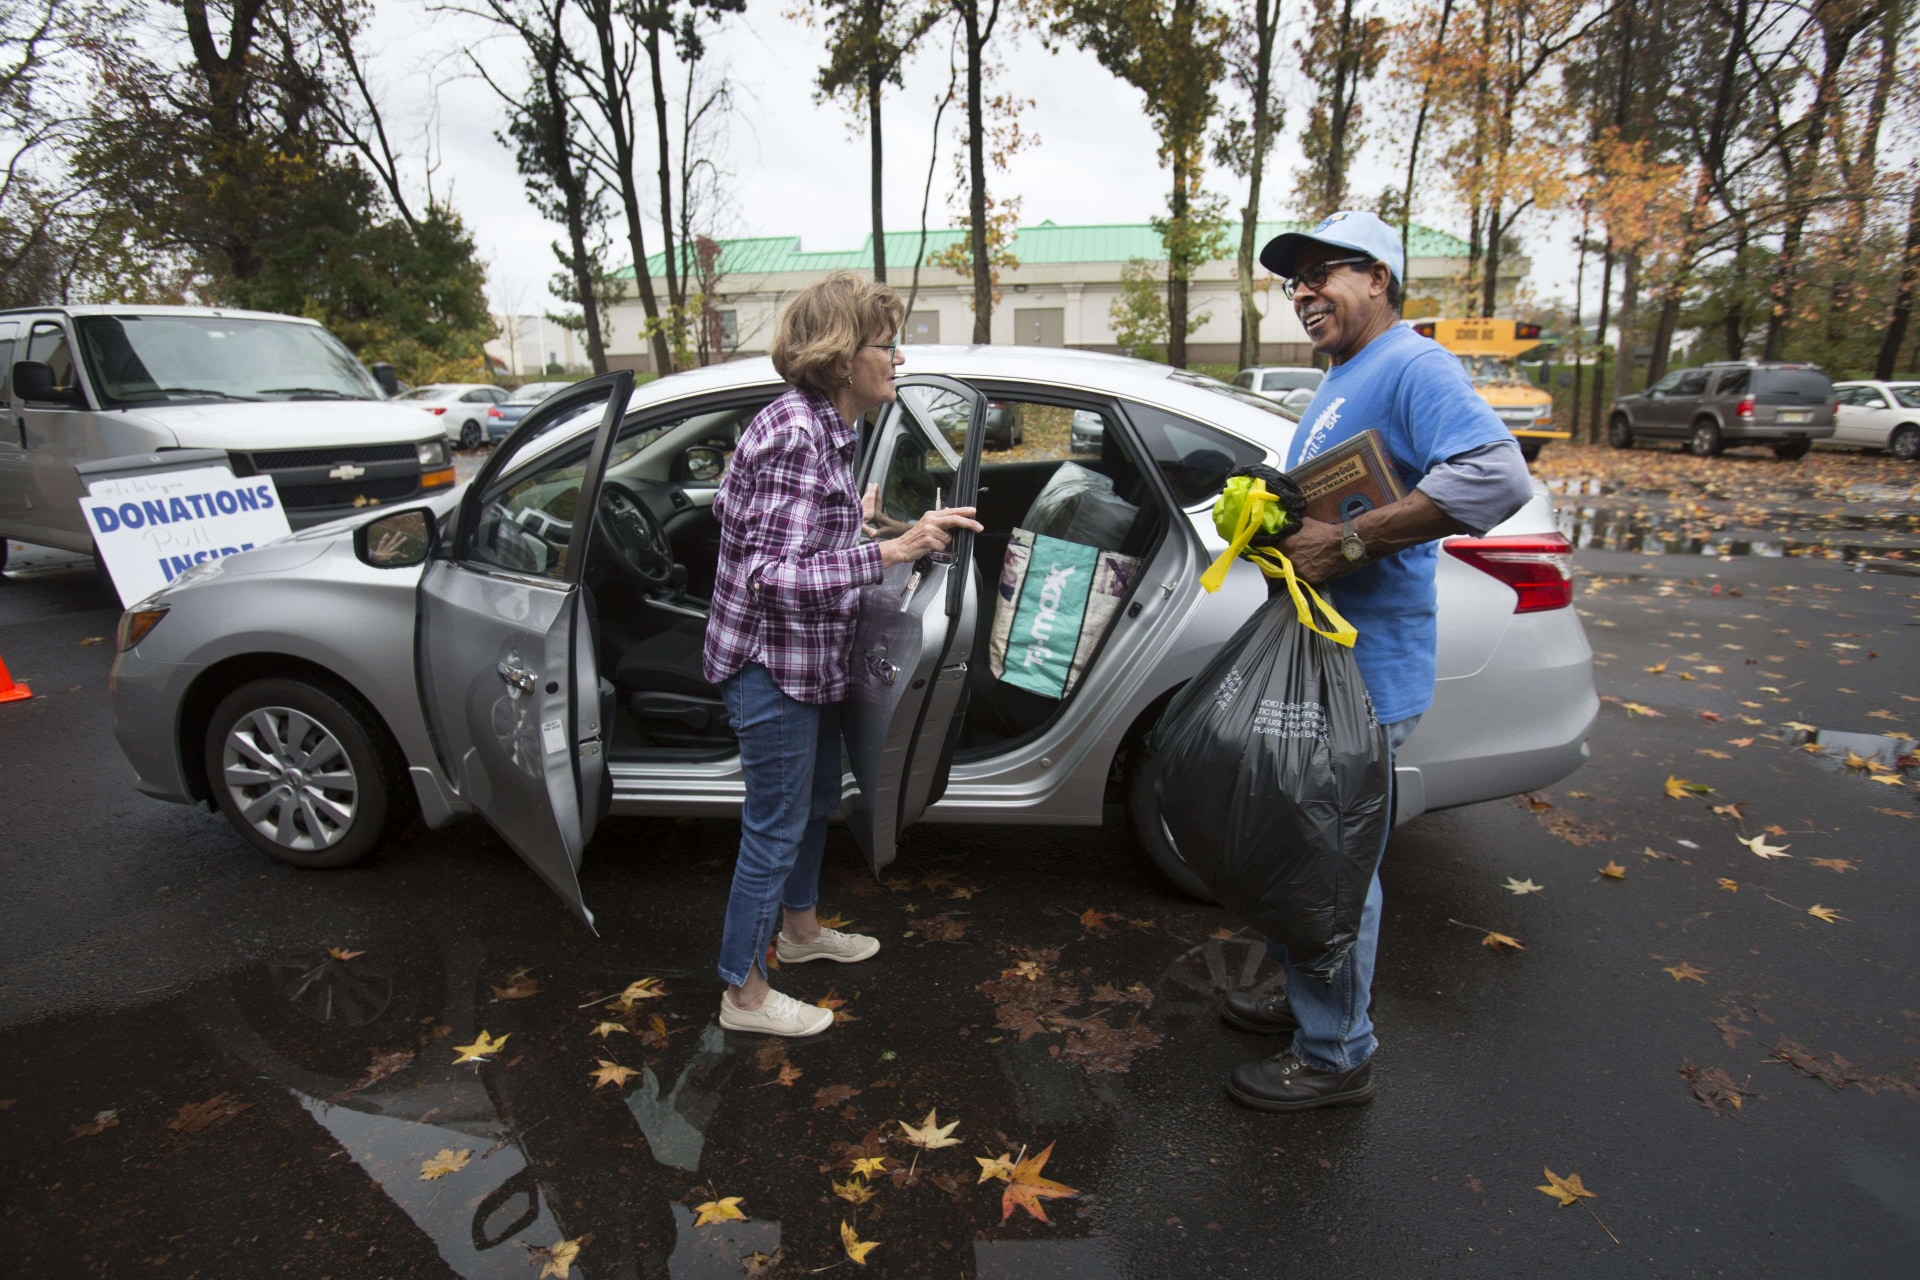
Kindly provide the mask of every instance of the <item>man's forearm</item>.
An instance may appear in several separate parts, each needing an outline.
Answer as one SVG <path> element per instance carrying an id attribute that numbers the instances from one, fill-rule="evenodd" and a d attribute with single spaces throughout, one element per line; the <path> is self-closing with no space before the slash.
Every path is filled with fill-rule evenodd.
<path id="1" fill-rule="evenodd" d="M 1355 521 L 1355 529 L 1364 542 L 1370 559 L 1378 559 L 1407 548 L 1440 538 L 1466 532 L 1465 528 L 1445 512 L 1423 491 L 1416 489 L 1405 497 L 1385 506 L 1365 513 Z"/>

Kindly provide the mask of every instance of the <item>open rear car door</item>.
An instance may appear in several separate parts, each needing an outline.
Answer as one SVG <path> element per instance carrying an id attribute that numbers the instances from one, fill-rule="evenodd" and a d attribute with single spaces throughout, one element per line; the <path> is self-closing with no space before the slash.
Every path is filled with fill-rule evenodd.
<path id="1" fill-rule="evenodd" d="M 861 589 L 858 624 L 851 661 L 851 690 L 842 710 L 843 731 L 857 788 L 845 801 L 849 826 L 876 874 L 895 859 L 898 833 L 917 819 L 943 792 L 977 638 L 978 602 L 970 532 L 961 531 L 945 553 L 886 569 L 882 583 Z M 859 477 L 862 490 L 877 485 L 882 526 L 905 527 L 936 506 L 972 506 L 977 493 L 986 415 L 985 396 L 963 382 L 928 374 L 897 379 L 898 401 L 882 418 Z"/>
<path id="2" fill-rule="evenodd" d="M 633 392 L 633 375 L 624 371 L 584 381 L 543 401 L 494 451 L 471 485 L 419 583 L 416 659 L 424 709 L 446 774 L 480 814 L 591 928 L 594 923 L 576 880 L 583 850 L 610 798 L 591 605 L 581 577 L 612 443 Z M 571 490 L 571 520 L 554 519 L 555 509 L 566 511 Z"/>

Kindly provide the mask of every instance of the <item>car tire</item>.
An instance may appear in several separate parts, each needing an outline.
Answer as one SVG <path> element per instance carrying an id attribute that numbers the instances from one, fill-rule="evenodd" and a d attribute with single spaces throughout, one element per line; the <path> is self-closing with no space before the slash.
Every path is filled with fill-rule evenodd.
<path id="1" fill-rule="evenodd" d="M 1610 419 L 1608 427 L 1608 441 L 1611 447 L 1624 450 L 1631 449 L 1635 446 L 1635 437 L 1630 423 L 1625 414 L 1615 413 Z"/>
<path id="2" fill-rule="evenodd" d="M 1151 864 L 1170 885 L 1184 895 L 1205 903 L 1218 903 L 1218 897 L 1181 857 L 1165 825 L 1159 806 L 1155 781 L 1155 760 L 1149 749 L 1147 739 L 1143 737 L 1131 746 L 1126 774 L 1127 803 L 1137 846 Z"/>
<path id="3" fill-rule="evenodd" d="M 1792 462 L 1800 460 L 1811 450 L 1811 441 L 1805 439 L 1772 445 L 1772 450 L 1777 460 L 1783 462 Z"/>
<path id="4" fill-rule="evenodd" d="M 470 450 L 478 447 L 482 439 L 482 433 L 477 421 L 469 420 L 462 425 L 458 439 L 457 447 Z"/>
<path id="5" fill-rule="evenodd" d="M 1888 450 L 1892 455 L 1905 461 L 1920 460 L 1920 425 L 1912 424 L 1903 424 L 1895 429 L 1889 438 Z M 0 566 L 4 566 L 4 555 L 0 552 Z"/>
<path id="6" fill-rule="evenodd" d="M 258 851 L 290 865 L 310 869 L 343 867 L 366 857 L 398 823 L 408 796 L 402 757 L 382 723 L 360 700 L 337 686 L 303 678 L 265 678 L 243 684 L 222 698 L 208 721 L 203 740 L 203 761 L 213 798 L 239 834 Z M 302 775 L 289 784 L 288 773 L 306 774 L 301 766 L 322 767 L 330 785 L 315 785 Z M 268 725 L 280 742 L 265 752 L 259 748 Z M 287 757 L 298 752 L 299 765 L 289 764 Z"/>
<path id="7" fill-rule="evenodd" d="M 1708 418 L 1702 418 L 1695 421 L 1691 428 L 1688 440 L 1688 449 L 1694 456 L 1706 458 L 1720 455 L 1725 447 L 1721 431 L 1717 423 Z"/>

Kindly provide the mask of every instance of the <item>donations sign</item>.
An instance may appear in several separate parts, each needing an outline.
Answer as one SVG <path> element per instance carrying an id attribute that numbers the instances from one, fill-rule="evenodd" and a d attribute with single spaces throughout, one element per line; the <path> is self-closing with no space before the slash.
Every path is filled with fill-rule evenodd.
<path id="1" fill-rule="evenodd" d="M 247 550 L 287 535 L 291 529 L 270 476 L 236 477 L 220 466 L 132 475 L 91 481 L 88 497 L 80 499 L 91 531 L 124 606 L 145 598 L 197 564 Z"/>

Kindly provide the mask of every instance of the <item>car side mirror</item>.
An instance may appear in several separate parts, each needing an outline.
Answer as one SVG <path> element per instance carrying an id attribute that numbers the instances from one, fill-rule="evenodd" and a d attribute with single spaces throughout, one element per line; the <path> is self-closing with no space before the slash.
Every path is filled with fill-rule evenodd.
<path id="1" fill-rule="evenodd" d="M 726 463 L 725 455 L 718 448 L 704 445 L 695 445 L 687 448 L 681 453 L 679 470 L 685 480 L 703 484 L 717 482 L 725 471 Z"/>
<path id="2" fill-rule="evenodd" d="M 390 513 L 356 528 L 354 535 L 354 547 L 357 558 L 371 567 L 382 569 L 405 568 L 420 565 L 430 556 L 437 539 L 437 523 L 433 512 L 424 506 Z"/>
<path id="3" fill-rule="evenodd" d="M 19 361 L 12 366 L 12 381 L 15 391 L 23 401 L 77 405 L 81 403 L 81 395 L 78 386 L 56 386 L 50 366 L 41 361 Z"/>

